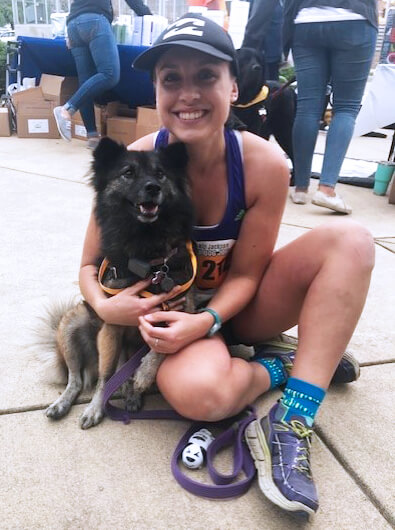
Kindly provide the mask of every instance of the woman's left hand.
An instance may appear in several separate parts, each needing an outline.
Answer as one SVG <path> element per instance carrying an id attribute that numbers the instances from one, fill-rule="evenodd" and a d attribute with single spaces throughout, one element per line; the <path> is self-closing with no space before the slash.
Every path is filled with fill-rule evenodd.
<path id="1" fill-rule="evenodd" d="M 154 313 L 148 314 L 139 318 L 139 329 L 144 340 L 150 348 L 159 353 L 168 354 L 176 353 L 181 349 L 196 340 L 205 336 L 212 325 L 212 317 L 207 313 L 192 314 L 178 311 L 160 311 Z M 155 325 L 166 322 L 166 327 Z"/>

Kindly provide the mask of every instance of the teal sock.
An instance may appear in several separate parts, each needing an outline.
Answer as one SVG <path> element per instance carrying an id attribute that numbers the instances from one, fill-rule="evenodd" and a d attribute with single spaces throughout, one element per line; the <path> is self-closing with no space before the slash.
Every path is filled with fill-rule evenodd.
<path id="1" fill-rule="evenodd" d="M 326 393 L 323 389 L 307 382 L 296 378 L 290 377 L 288 380 L 284 393 L 281 399 L 282 404 L 287 407 L 288 410 L 283 418 L 286 422 L 293 416 L 297 415 L 305 418 L 308 425 L 312 426 L 320 405 L 324 398 Z"/>
<path id="2" fill-rule="evenodd" d="M 284 367 L 283 363 L 280 358 L 276 357 L 271 358 L 252 358 L 251 360 L 260 364 L 265 367 L 269 374 L 270 378 L 270 389 L 275 388 L 285 383 L 287 379 L 287 373 Z"/>

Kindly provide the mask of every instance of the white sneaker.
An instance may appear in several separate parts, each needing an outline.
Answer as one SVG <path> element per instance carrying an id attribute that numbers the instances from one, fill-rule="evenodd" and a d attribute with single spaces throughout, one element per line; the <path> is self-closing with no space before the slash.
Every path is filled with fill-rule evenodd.
<path id="1" fill-rule="evenodd" d="M 53 109 L 53 113 L 55 118 L 57 127 L 60 134 L 63 139 L 69 142 L 71 141 L 71 121 L 63 117 L 62 112 L 62 106 L 58 106 Z"/>
<path id="2" fill-rule="evenodd" d="M 306 204 L 307 202 L 307 192 L 298 191 L 294 190 L 291 190 L 290 195 L 292 201 L 296 204 Z"/>
<path id="3" fill-rule="evenodd" d="M 347 214 L 352 214 L 352 208 L 346 204 L 344 200 L 337 194 L 333 197 L 327 195 L 321 191 L 318 190 L 313 196 L 312 203 L 318 206 L 325 207 L 340 213 Z"/>

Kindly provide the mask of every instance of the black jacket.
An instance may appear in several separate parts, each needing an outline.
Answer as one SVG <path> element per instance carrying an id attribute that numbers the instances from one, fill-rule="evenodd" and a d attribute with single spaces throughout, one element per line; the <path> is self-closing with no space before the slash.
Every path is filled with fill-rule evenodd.
<path id="1" fill-rule="evenodd" d="M 368 22 L 377 28 L 378 26 L 378 19 L 377 0 L 284 0 L 284 19 L 283 34 L 284 52 L 287 57 L 289 51 L 292 46 L 292 42 L 294 23 L 297 14 L 302 8 L 317 7 L 325 7 L 327 6 L 348 9 L 355 13 L 359 14 L 366 18 Z"/>
<path id="2" fill-rule="evenodd" d="M 280 0 L 254 0 L 250 10 L 248 21 L 245 30 L 244 39 L 241 47 L 249 47 L 258 50 L 263 50 L 263 44 L 266 36 L 270 28 L 271 22 L 275 8 L 279 1 Z"/>
<path id="3" fill-rule="evenodd" d="M 74 18 L 84 13 L 95 13 L 104 15 L 109 21 L 111 23 L 113 19 L 113 12 L 111 0 L 73 0 L 71 6 L 69 15 L 67 19 L 67 23 Z M 149 8 L 144 4 L 142 0 L 126 0 L 127 3 L 138 16 L 148 15 L 152 14 Z"/>

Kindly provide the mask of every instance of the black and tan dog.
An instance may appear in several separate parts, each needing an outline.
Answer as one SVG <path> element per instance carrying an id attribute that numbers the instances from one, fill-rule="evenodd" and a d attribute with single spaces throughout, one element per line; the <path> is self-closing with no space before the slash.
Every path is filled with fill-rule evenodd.
<path id="1" fill-rule="evenodd" d="M 141 295 L 146 296 L 165 291 L 170 292 L 174 285 L 182 285 L 185 291 L 191 286 L 196 272 L 196 260 L 191 243 L 193 220 L 193 208 L 189 196 L 186 172 L 187 156 L 185 147 L 182 143 L 173 144 L 156 152 L 133 152 L 105 137 L 99 144 L 94 153 L 92 184 L 96 193 L 95 214 L 102 238 L 101 242 L 102 260 L 98 267 L 98 280 L 109 296 L 144 278 L 152 278 L 151 287 Z M 48 417 L 58 419 L 67 413 L 85 384 L 97 379 L 96 389 L 91 401 L 80 418 L 80 426 L 85 429 L 100 422 L 104 415 L 102 402 L 105 383 L 114 372 L 121 353 L 127 358 L 143 344 L 138 328 L 105 324 L 84 300 L 64 311 L 53 311 L 47 320 L 53 336 L 57 363 L 68 372 L 67 387 L 61 395 L 45 412 Z M 126 406 L 129 410 L 137 410 L 141 405 L 141 395 L 155 380 L 156 373 L 163 356 L 151 351 L 144 358 L 131 384 L 127 385 Z M 187 296 L 186 311 L 194 311 L 191 293 Z"/>
<path id="2" fill-rule="evenodd" d="M 264 66 L 262 56 L 254 49 L 245 47 L 236 51 L 239 67 L 239 75 L 238 79 L 239 97 L 232 107 L 232 112 L 239 120 L 245 124 L 247 130 L 266 139 L 273 135 L 279 144 L 291 160 L 293 160 L 292 137 L 292 130 L 296 109 L 296 96 L 293 89 L 276 81 L 264 80 Z"/>

